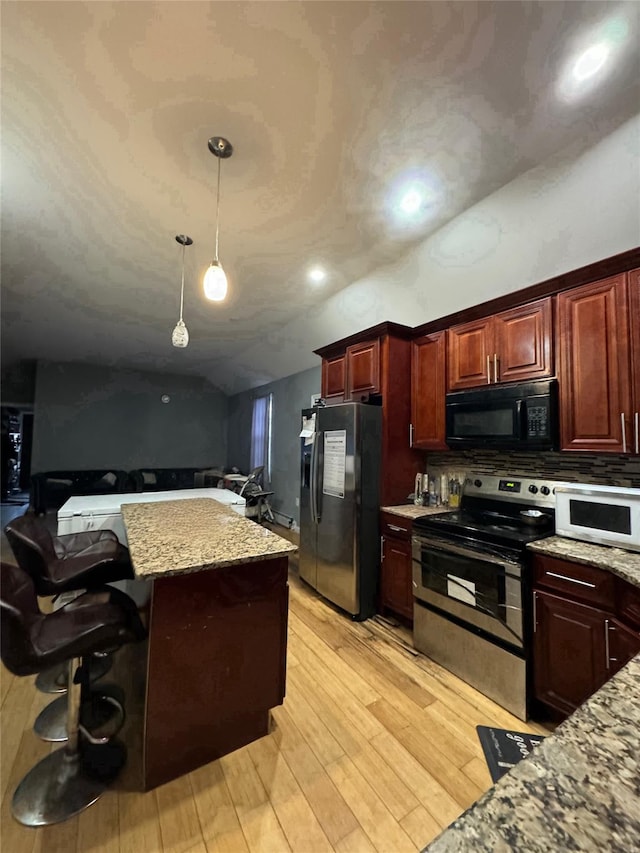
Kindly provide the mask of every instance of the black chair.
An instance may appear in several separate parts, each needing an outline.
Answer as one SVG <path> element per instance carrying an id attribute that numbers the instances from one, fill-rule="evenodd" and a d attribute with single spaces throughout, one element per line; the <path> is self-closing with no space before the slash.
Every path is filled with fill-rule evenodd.
<path id="1" fill-rule="evenodd" d="M 243 485 L 239 493 L 246 501 L 246 507 L 245 516 L 249 518 L 254 518 L 261 524 L 263 517 L 274 524 L 275 520 L 268 498 L 272 496 L 275 492 L 264 490 L 262 482 L 264 466 L 259 466 L 252 471 Z"/>
<path id="2" fill-rule="evenodd" d="M 43 520 L 30 511 L 6 524 L 5 533 L 18 564 L 32 579 L 37 595 L 48 596 L 74 591 L 99 588 L 110 582 L 134 578 L 128 549 L 121 545 L 112 531 L 92 531 L 58 537 L 52 536 Z M 44 740 L 59 742 L 66 739 L 66 701 L 62 698 L 54 701 L 44 709 L 35 721 L 34 730 Z M 47 693 L 66 693 L 68 680 L 66 666 L 58 666 L 40 671 L 36 680 L 36 688 Z M 89 681 L 95 681 L 107 673 L 110 666 L 109 656 L 90 658 L 85 668 Z M 93 696 L 98 715 L 101 697 Z"/>
<path id="3" fill-rule="evenodd" d="M 68 739 L 64 747 L 50 754 L 31 769 L 19 784 L 12 799 L 12 813 L 19 822 L 29 826 L 49 825 L 69 818 L 95 802 L 108 786 L 95 770 L 108 764 L 112 775 L 119 769 L 124 759 L 123 747 L 114 742 L 100 748 L 109 751 L 97 760 L 95 751 L 89 764 L 79 738 L 82 659 L 88 655 L 118 648 L 125 644 L 142 640 L 146 634 L 133 600 L 115 588 L 83 594 L 59 610 L 44 615 L 39 609 L 34 584 L 29 574 L 18 566 L 2 563 L 0 570 L 1 645 L 0 650 L 3 663 L 14 675 L 23 676 L 37 673 L 53 665 L 68 663 L 69 675 L 67 699 L 68 717 L 67 721 Z"/>

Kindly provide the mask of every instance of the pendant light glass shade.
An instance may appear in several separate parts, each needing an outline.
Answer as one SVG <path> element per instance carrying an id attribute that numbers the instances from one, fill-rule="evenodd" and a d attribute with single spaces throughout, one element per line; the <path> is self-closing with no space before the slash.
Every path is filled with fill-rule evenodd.
<path id="1" fill-rule="evenodd" d="M 226 275 L 221 265 L 218 261 L 212 261 L 205 274 L 203 285 L 206 298 L 213 301 L 219 302 L 224 300 L 227 294 L 228 284 Z"/>
<path id="2" fill-rule="evenodd" d="M 203 282 L 204 296 L 211 301 L 220 302 L 226 298 L 228 289 L 228 283 L 226 275 L 218 257 L 219 235 L 220 180 L 221 160 L 232 156 L 233 148 L 230 142 L 222 137 L 211 137 L 208 142 L 209 151 L 216 156 L 218 160 L 217 186 L 216 224 L 215 247 L 215 256 L 205 274 Z"/>
<path id="3" fill-rule="evenodd" d="M 185 261 L 185 249 L 187 245 L 192 245 L 193 241 L 191 238 L 185 235 L 177 235 L 175 239 L 178 243 L 182 245 L 182 273 L 180 303 L 180 314 L 179 319 L 172 333 L 172 346 L 179 348 L 187 348 L 189 341 L 189 333 L 183 319 L 184 285 Z"/>

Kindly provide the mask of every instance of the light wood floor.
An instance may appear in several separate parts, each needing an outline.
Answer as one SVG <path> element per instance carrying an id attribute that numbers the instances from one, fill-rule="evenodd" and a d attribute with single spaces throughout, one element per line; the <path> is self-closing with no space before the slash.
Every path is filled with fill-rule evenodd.
<path id="1" fill-rule="evenodd" d="M 17 824 L 10 815 L 11 795 L 20 778 L 50 749 L 30 730 L 35 716 L 50 698 L 34 690 L 32 678 L 14 678 L 3 669 L 1 685 L 1 718 L 2 850 L 6 853 L 60 853 L 104 851 L 123 853 L 215 853 L 338 851 L 342 853 L 399 853 L 420 850 L 491 785 L 475 729 L 476 724 L 549 733 L 539 725 L 526 725 L 447 672 L 402 644 L 402 634 L 374 621 L 355 624 L 324 603 L 291 572 L 287 694 L 284 705 L 273 711 L 275 727 L 268 737 L 145 795 L 112 791 L 78 817 L 56 826 L 31 831 Z"/>

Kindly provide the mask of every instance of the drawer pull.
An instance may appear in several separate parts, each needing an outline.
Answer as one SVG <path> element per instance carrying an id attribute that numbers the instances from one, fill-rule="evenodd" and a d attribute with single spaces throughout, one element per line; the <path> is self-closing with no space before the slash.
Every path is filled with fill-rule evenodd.
<path id="1" fill-rule="evenodd" d="M 609 670 L 611 660 L 610 656 L 609 637 L 609 619 L 604 619 L 605 643 L 606 669 Z"/>
<path id="2" fill-rule="evenodd" d="M 387 523 L 387 527 L 391 530 L 398 532 L 408 533 L 408 530 L 405 528 L 391 524 L 392 523 Z"/>
<path id="3" fill-rule="evenodd" d="M 548 571 L 544 573 L 549 576 L 564 580 L 573 583 L 588 587 L 588 588 L 596 589 L 596 584 L 580 580 L 573 578 L 560 574 Z"/>

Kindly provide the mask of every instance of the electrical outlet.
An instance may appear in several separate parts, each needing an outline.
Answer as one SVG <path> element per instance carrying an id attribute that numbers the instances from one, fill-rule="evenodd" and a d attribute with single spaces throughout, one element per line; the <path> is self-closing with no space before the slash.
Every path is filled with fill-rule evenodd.
<path id="1" fill-rule="evenodd" d="M 299 507 L 300 501 L 299 497 L 296 497 L 295 499 L 295 503 L 296 507 Z"/>

